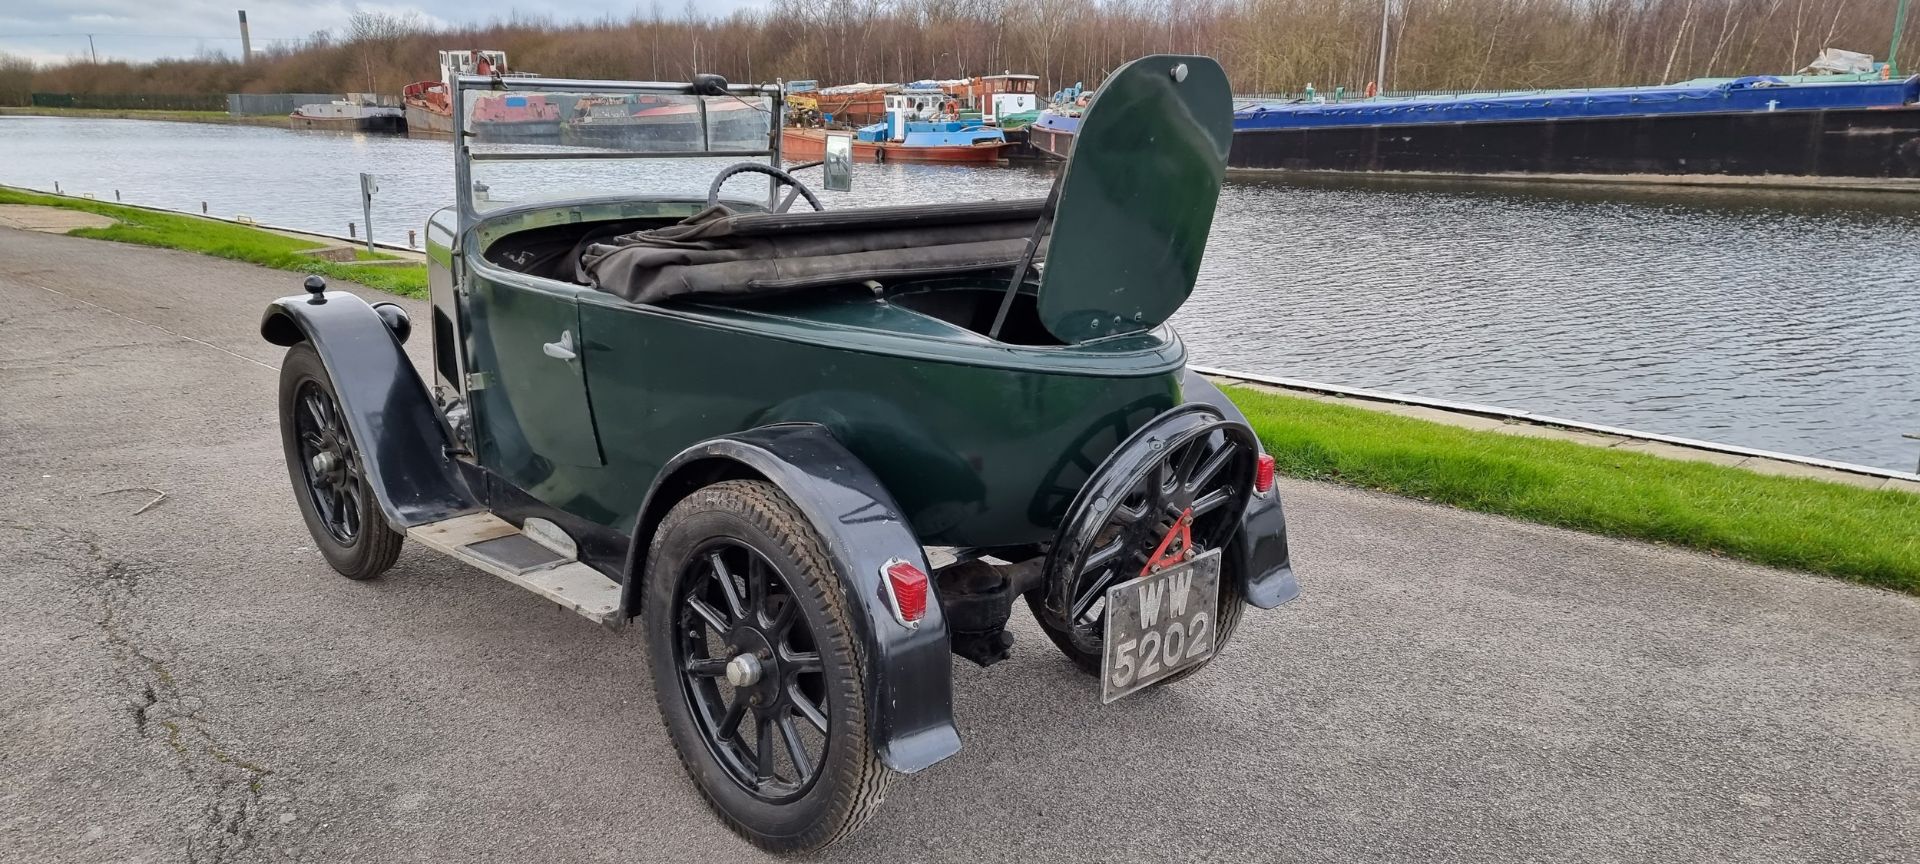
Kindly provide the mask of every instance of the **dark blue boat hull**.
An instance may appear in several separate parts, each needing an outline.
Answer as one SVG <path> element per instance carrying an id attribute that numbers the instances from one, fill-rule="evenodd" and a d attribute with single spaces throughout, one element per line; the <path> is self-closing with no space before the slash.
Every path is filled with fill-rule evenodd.
<path id="1" fill-rule="evenodd" d="M 1234 169 L 1255 169 L 1474 173 L 1795 175 L 1800 176 L 1889 178 L 1920 178 L 1920 106 L 1883 108 L 1672 114 L 1521 120 L 1254 129 L 1237 126 L 1228 165 Z"/>

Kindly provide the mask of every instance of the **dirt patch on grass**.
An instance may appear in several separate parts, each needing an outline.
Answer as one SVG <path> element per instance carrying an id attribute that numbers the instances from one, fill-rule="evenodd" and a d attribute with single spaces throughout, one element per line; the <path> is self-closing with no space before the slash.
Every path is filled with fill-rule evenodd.
<path id="1" fill-rule="evenodd" d="M 0 227 L 60 234 L 83 228 L 106 228 L 117 224 L 117 220 L 101 214 L 46 206 L 10 204 L 0 204 Z"/>

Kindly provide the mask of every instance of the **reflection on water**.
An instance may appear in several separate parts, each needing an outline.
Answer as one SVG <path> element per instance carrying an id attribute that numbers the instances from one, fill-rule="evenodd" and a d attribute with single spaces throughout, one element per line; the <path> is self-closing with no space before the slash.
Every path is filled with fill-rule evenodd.
<path id="1" fill-rule="evenodd" d="M 1225 193 L 1200 291 L 1182 314 L 1194 354 L 1230 368 L 1494 404 L 1615 425 L 1910 470 L 1916 448 L 1899 435 L 1920 430 L 1920 340 L 1920 201 L 1901 195 L 1479 183 L 1325 182 L 1235 182 Z"/>
<path id="2" fill-rule="evenodd" d="M 1920 340 L 1920 198 L 1895 194 L 1650 188 L 1368 178 L 1235 178 L 1223 194 L 1200 284 L 1175 321 L 1196 363 L 1495 405 L 1640 429 L 1910 470 L 1920 446 L 1899 436 L 1920 430 Z M 226 214 L 338 233 L 360 217 L 356 173 L 377 173 L 376 237 L 399 243 L 452 195 L 449 142 L 138 121 L 0 118 L 0 184 L 84 192 L 109 200 L 117 188 L 132 202 Z M 1042 195 L 1051 176 L 1048 168 L 861 164 L 852 194 L 819 193 L 829 206 Z M 595 173 L 587 187 L 607 193 L 646 189 L 703 192 L 713 165 L 639 162 L 630 173 Z M 731 196 L 764 194 L 758 178 L 740 177 L 727 187 Z"/>

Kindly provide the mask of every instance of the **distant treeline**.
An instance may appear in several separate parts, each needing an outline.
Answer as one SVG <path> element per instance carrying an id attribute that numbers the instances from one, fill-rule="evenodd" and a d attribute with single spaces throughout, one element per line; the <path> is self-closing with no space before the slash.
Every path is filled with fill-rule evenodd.
<path id="1" fill-rule="evenodd" d="M 717 72 L 735 81 L 810 78 L 830 83 L 895 81 L 1013 71 L 1040 74 L 1047 91 L 1081 80 L 1092 87 L 1121 62 L 1143 54 L 1171 51 L 1209 54 L 1222 60 L 1238 93 L 1296 92 L 1311 82 L 1325 93 L 1340 85 L 1357 92 L 1375 77 L 1382 5 L 1378 0 L 776 0 L 770 8 L 704 18 L 692 3 L 677 14 L 655 8 L 630 19 L 565 24 L 535 17 L 441 30 L 406 16 L 359 12 L 341 33 L 318 32 L 298 43 L 277 42 L 247 65 L 219 54 L 138 64 L 76 61 L 46 69 L 0 55 L 0 103 L 25 104 L 29 93 L 397 92 L 408 82 L 437 77 L 436 52 L 442 49 L 505 49 L 515 68 L 551 76 L 685 80 L 695 70 Z M 1886 55 L 1896 0 L 1399 0 L 1392 13 L 1387 80 L 1392 90 L 1446 90 L 1656 83 L 1703 76 L 1793 72 L 1826 46 Z M 1901 46 L 1902 65 L 1920 66 L 1920 21 Z"/>

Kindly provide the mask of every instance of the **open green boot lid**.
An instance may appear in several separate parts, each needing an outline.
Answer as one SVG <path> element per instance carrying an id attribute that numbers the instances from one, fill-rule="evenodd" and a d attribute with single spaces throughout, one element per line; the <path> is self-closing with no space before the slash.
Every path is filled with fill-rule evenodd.
<path id="1" fill-rule="evenodd" d="M 1232 133 L 1231 90 L 1218 62 L 1199 56 L 1153 55 L 1130 62 L 1107 78 L 1084 113 L 1063 177 L 1038 291 L 1038 309 L 1044 327 L 1063 342 L 1075 343 L 1151 329 L 1164 323 L 1186 300 L 1194 287 L 1221 187 Z"/>

